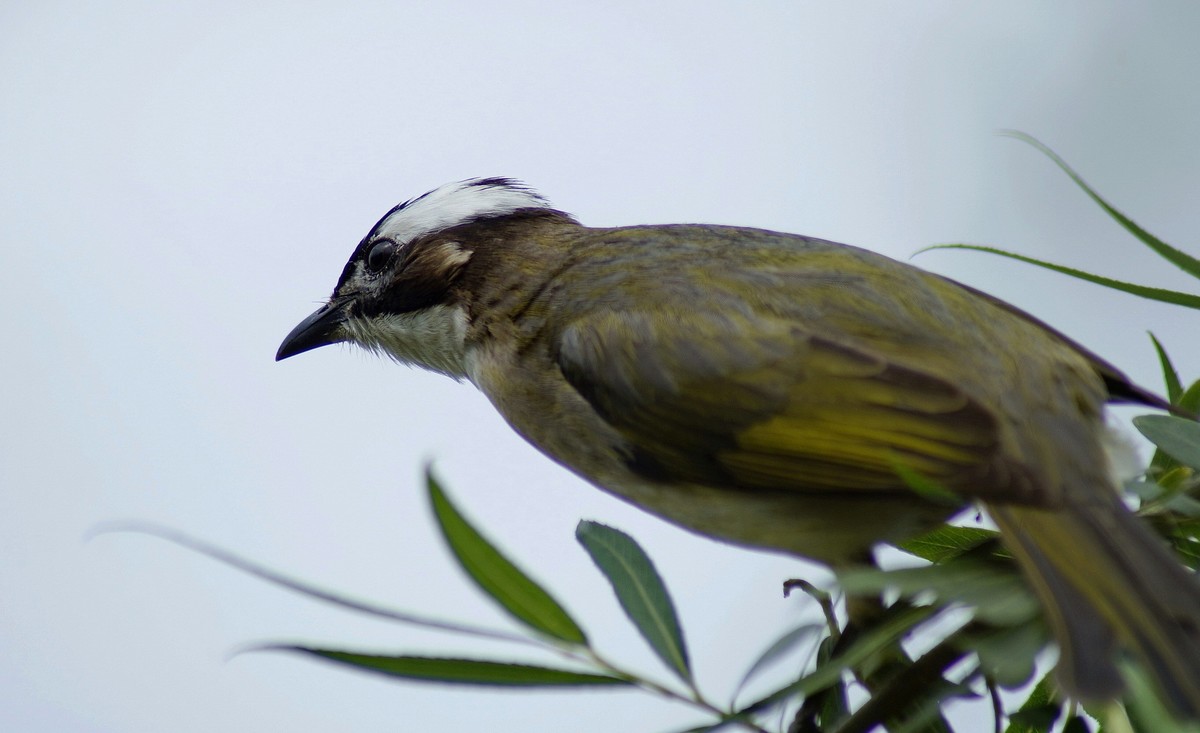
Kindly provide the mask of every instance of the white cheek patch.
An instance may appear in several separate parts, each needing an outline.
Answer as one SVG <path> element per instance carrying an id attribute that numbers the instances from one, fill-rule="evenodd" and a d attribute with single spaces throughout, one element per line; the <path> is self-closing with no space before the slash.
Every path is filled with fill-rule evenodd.
<path id="1" fill-rule="evenodd" d="M 384 354 L 399 362 L 427 369 L 460 380 L 466 377 L 464 353 L 467 328 L 467 316 L 463 307 L 438 305 L 409 313 L 381 315 L 366 319 L 350 318 L 343 325 L 348 340 L 376 353 Z"/>

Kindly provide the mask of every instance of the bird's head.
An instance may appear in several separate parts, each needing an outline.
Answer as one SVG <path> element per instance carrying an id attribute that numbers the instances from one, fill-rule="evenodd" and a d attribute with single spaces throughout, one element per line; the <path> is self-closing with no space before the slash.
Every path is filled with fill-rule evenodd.
<path id="1" fill-rule="evenodd" d="M 543 197 L 519 182 L 504 178 L 478 178 L 448 184 L 398 205 L 385 214 L 358 245 L 345 266 L 329 301 L 297 326 L 286 336 L 275 357 L 278 361 L 330 343 L 349 342 L 407 363 L 459 378 L 464 378 L 463 352 L 469 312 L 455 286 L 479 248 L 487 245 L 488 233 L 498 222 L 570 217 L 552 209 Z"/>

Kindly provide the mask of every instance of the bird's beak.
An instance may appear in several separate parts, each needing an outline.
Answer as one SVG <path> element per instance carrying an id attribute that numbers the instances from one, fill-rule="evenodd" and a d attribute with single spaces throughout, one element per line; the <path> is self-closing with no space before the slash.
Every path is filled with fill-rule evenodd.
<path id="1" fill-rule="evenodd" d="M 299 323 L 284 339 L 276 354 L 276 362 L 313 349 L 345 340 L 339 332 L 340 328 L 346 317 L 345 301 L 334 299 Z"/>

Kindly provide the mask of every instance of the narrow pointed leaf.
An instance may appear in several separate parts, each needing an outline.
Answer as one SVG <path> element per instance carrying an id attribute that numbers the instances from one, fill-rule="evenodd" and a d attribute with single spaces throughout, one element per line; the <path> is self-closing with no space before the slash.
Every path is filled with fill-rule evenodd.
<path id="1" fill-rule="evenodd" d="M 480 588 L 516 619 L 533 629 L 553 638 L 569 643 L 583 645 L 587 643 L 586 636 L 581 628 L 552 596 L 510 561 L 469 523 L 450 501 L 431 472 L 427 472 L 427 486 L 437 522 L 450 548 L 461 566 Z"/>
<path id="2" fill-rule="evenodd" d="M 1006 626 L 1028 623 L 1038 615 L 1040 606 L 1015 569 L 996 563 L 967 558 L 961 558 L 945 564 L 893 570 L 856 569 L 840 572 L 838 578 L 839 584 L 849 595 L 872 594 L 893 588 L 906 597 L 920 597 L 930 592 L 943 602 L 962 602 L 974 607 L 976 618 L 994 624 Z"/>
<path id="3" fill-rule="evenodd" d="M 998 536 L 997 532 L 981 528 L 956 526 L 947 524 L 911 539 L 897 544 L 898 548 L 931 562 L 938 563 L 954 558 Z"/>
<path id="4" fill-rule="evenodd" d="M 1180 556 L 1182 561 L 1189 567 L 1195 570 L 1200 567 L 1200 542 L 1191 534 L 1186 534 L 1177 530 L 1171 538 L 1173 547 Z M 1193 532 L 1200 531 L 1194 527 Z"/>
<path id="5" fill-rule="evenodd" d="M 1185 465 L 1200 470 L 1200 423 L 1169 415 L 1146 415 L 1133 418 L 1133 425 L 1149 440 L 1166 453 Z"/>
<path id="6" fill-rule="evenodd" d="M 783 701 L 798 695 L 807 695 L 826 688 L 840 680 L 843 673 L 886 647 L 893 645 L 916 626 L 933 615 L 935 609 L 928 607 L 912 607 L 881 623 L 867 629 L 842 653 L 820 665 L 814 671 L 742 708 L 739 713 L 748 714 L 768 709 Z"/>
<path id="7" fill-rule="evenodd" d="M 283 646 L 271 648 L 304 653 L 358 669 L 411 680 L 450 684 L 504 687 L 565 687 L 631 685 L 628 680 L 606 675 L 533 665 L 482 660 L 395 655 L 380 655 L 298 646 Z"/>
<path id="8" fill-rule="evenodd" d="M 1151 331 L 1149 334 L 1159 358 L 1164 377 L 1164 381 L 1168 400 L 1175 405 L 1184 392 L 1177 372 L 1163 346 Z"/>
<path id="9" fill-rule="evenodd" d="M 347 594 L 331 591 L 289 576 L 217 546 L 170 528 L 148 522 L 128 521 L 106 523 L 95 528 L 91 534 L 99 534 L 129 532 L 159 538 L 203 555 L 262 580 L 313 599 L 354 611 L 410 625 L 465 635 L 526 644 L 530 642 L 527 636 L 428 617 L 353 598 Z"/>
<path id="10" fill-rule="evenodd" d="M 638 544 L 627 534 L 595 522 L 583 521 L 577 527 L 576 534 L 577 538 L 612 585 L 621 606 L 652 649 L 669 668 L 685 681 L 693 682 L 687 650 L 674 605 L 664 584 L 650 559 Z"/>
<path id="11" fill-rule="evenodd" d="M 736 689 L 734 696 L 735 700 L 746 685 L 758 674 L 791 652 L 803 643 L 807 642 L 825 631 L 825 624 L 814 623 L 802 625 L 789 631 L 774 641 L 751 665 L 744 674 Z"/>
<path id="12" fill-rule="evenodd" d="M 1124 228 L 1162 257 L 1194 277 L 1200 278 L 1200 261 L 1193 257 L 1167 244 L 1142 228 L 1110 204 L 1086 183 L 1078 173 L 1050 148 L 1033 137 L 1018 131 L 1005 131 L 1004 134 L 1027 143 L 1037 149 L 1052 160 L 1057 165 L 1091 198 Z"/>
<path id="13" fill-rule="evenodd" d="M 1178 406 L 1191 413 L 1196 414 L 1200 413 L 1200 379 L 1190 385 L 1183 393 L 1178 402 Z"/>
<path id="14" fill-rule="evenodd" d="M 1034 265 L 1110 288 L 1148 299 L 1196 309 L 1200 309 L 1200 296 L 1171 290 L 1139 285 L 1097 275 L 1080 270 L 1009 252 L 994 247 L 958 243 L 929 246 L 920 250 L 917 253 L 941 249 L 964 249 L 994 254 Z"/>

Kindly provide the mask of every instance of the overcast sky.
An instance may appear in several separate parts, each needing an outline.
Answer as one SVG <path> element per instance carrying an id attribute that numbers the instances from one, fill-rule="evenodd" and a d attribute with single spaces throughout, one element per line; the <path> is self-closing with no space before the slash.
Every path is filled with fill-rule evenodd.
<path id="1" fill-rule="evenodd" d="M 515 437 L 473 388 L 336 347 L 275 364 L 280 339 L 329 292 L 355 243 L 390 205 L 452 179 L 497 175 L 520 177 L 589 225 L 692 221 L 749 225 L 833 238 L 904 259 L 933 242 L 987 243 L 1159 286 L 1191 287 L 1184 277 L 1139 249 L 1037 152 L 994 132 L 1015 127 L 1050 143 L 1135 221 L 1192 252 L 1200 226 L 1200 6 L 1190 2 L 930 3 L 41 2 L 0 4 L 0 289 L 6 302 L 0 433 L 0 729 L 18 731 L 667 731 L 705 720 L 694 712 L 635 692 L 502 693 L 400 684 L 283 654 L 228 655 L 246 643 L 284 639 L 385 651 L 511 656 L 525 653 L 360 619 L 287 593 L 162 542 L 130 535 L 82 539 L 95 524 L 125 517 L 166 523 L 322 584 L 400 607 L 507 628 L 511 624 L 455 570 L 435 533 L 419 482 L 421 463 L 432 458 L 459 504 L 570 607 L 610 656 L 664 678 L 572 534 L 580 517 L 604 521 L 634 534 L 651 553 L 676 596 L 702 686 L 725 700 L 749 659 L 806 613 L 800 600 L 779 597 L 782 578 L 828 576 L 794 561 L 725 547 L 684 533 L 586 486 Z M 1200 355 L 1194 316 L 984 255 L 942 251 L 915 261 L 1027 308 L 1156 388 L 1160 383 L 1145 331 L 1153 327 L 1187 376 L 1196 376 Z"/>

